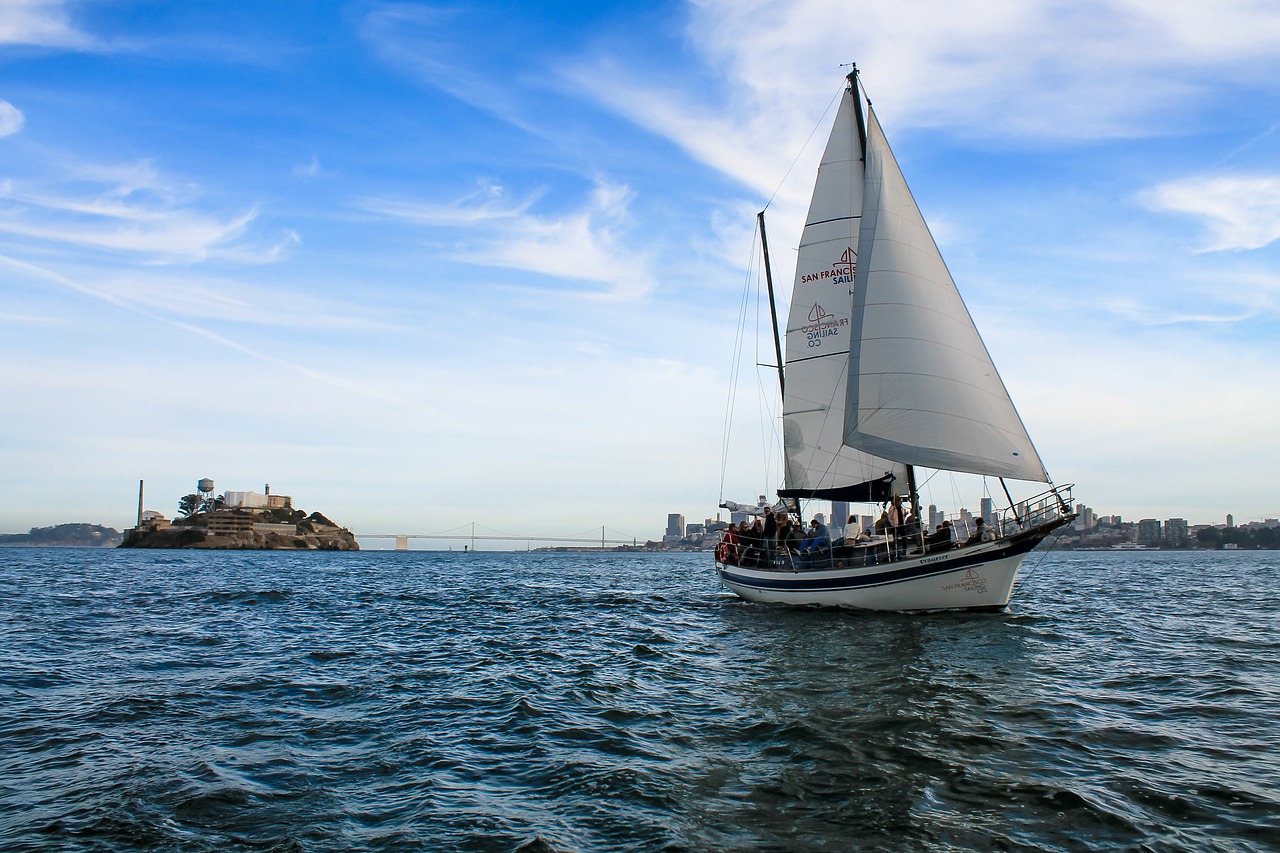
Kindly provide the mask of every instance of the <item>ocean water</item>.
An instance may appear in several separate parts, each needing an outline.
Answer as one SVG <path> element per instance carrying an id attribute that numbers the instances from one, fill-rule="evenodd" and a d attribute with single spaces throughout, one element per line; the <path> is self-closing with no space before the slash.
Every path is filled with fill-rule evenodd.
<path id="1" fill-rule="evenodd" d="M 853 850 L 1280 850 L 1280 552 L 1032 554 L 1012 606 L 1004 613 L 899 615 L 745 604 L 718 588 L 709 555 L 372 552 L 352 553 L 156 552 L 2 548 L 0 559 L 0 850 L 344 851 Z"/>

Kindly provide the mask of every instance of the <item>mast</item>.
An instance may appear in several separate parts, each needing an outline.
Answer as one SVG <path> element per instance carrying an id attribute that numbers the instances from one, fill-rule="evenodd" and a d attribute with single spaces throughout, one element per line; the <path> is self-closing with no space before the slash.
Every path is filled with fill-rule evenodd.
<path id="1" fill-rule="evenodd" d="M 916 525 L 919 538 L 919 543 L 923 548 L 924 536 L 924 529 L 925 525 L 921 519 L 921 514 L 914 467 L 913 465 L 907 464 L 905 468 L 908 484 L 909 500 L 916 517 Z"/>
<path id="2" fill-rule="evenodd" d="M 768 298 L 771 318 L 780 393 L 784 408 L 786 399 L 785 384 L 784 361 L 781 346 L 775 299 L 764 219 L 764 210 L 758 212 L 758 220 L 761 239 Z M 797 519 L 801 519 L 801 510 L 798 496 L 792 500 L 793 508 Z"/>
<path id="3" fill-rule="evenodd" d="M 865 156 L 867 141 L 867 133 L 861 98 L 858 91 L 857 75 L 858 71 L 855 63 L 847 77 L 853 96 L 855 112 L 859 137 L 860 149 L 862 153 L 862 159 L 865 160 Z"/>
<path id="4" fill-rule="evenodd" d="M 769 306 L 770 309 L 780 392 L 785 401 L 785 383 L 783 357 L 781 347 L 771 270 L 764 218 L 764 210 L 757 214 L 762 247 Z"/>

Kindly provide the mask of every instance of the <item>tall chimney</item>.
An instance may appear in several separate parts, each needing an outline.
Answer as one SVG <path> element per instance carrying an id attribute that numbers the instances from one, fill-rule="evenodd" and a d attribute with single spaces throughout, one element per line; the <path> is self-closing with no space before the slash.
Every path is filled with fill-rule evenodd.
<path id="1" fill-rule="evenodd" d="M 140 479 L 139 484 L 139 490 L 137 514 L 137 521 L 136 526 L 140 528 L 144 510 L 144 481 Z"/>

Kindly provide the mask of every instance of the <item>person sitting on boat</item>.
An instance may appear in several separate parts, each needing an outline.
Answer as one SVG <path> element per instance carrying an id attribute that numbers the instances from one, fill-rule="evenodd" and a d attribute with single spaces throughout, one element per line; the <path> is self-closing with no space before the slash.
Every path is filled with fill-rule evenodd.
<path id="1" fill-rule="evenodd" d="M 858 528 L 858 516 L 850 516 L 847 526 L 849 531 L 845 537 L 835 540 L 831 543 L 832 559 L 849 560 L 856 560 L 858 565 L 865 563 L 865 556 L 866 546 L 871 537 L 868 531 Z"/>
<path id="2" fill-rule="evenodd" d="M 975 530 L 966 541 L 965 545 L 972 545 L 984 541 L 993 541 L 997 538 L 995 532 L 987 525 L 982 517 L 975 518 Z"/>
<path id="3" fill-rule="evenodd" d="M 810 528 L 807 535 L 802 542 L 800 549 L 800 554 L 809 554 L 830 547 L 830 535 L 827 526 L 816 519 L 811 520 Z"/>
<path id="4" fill-rule="evenodd" d="M 761 552 L 759 540 L 754 534 L 753 528 L 749 522 L 743 521 L 739 523 L 737 532 L 738 548 L 738 554 L 737 565 L 747 567 L 759 565 Z"/>
<path id="5" fill-rule="evenodd" d="M 952 525 L 950 520 L 944 520 L 935 531 L 926 538 L 926 552 L 931 553 L 949 550 L 953 547 L 952 532 Z"/>
<path id="6" fill-rule="evenodd" d="M 740 541 L 735 527 L 731 523 L 723 533 L 717 548 L 717 556 L 721 563 L 738 564 L 740 553 Z"/>
<path id="7" fill-rule="evenodd" d="M 904 542 L 904 547 L 911 545 L 921 545 L 923 532 L 921 523 L 918 514 L 913 507 L 908 513 L 907 517 L 901 529 Z"/>
<path id="8" fill-rule="evenodd" d="M 815 518 L 811 522 L 808 532 L 801 544 L 799 552 L 799 559 L 804 567 L 812 567 L 817 560 L 822 560 L 829 564 L 833 557 L 833 546 L 827 526 Z"/>

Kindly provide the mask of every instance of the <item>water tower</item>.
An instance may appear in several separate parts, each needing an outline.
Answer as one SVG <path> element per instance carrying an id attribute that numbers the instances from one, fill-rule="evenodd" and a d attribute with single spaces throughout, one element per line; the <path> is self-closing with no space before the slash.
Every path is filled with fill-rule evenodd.
<path id="1" fill-rule="evenodd" d="M 211 499 L 215 486 L 214 481 L 209 478 L 203 478 L 198 481 L 197 490 L 200 496 L 206 500 Z"/>

